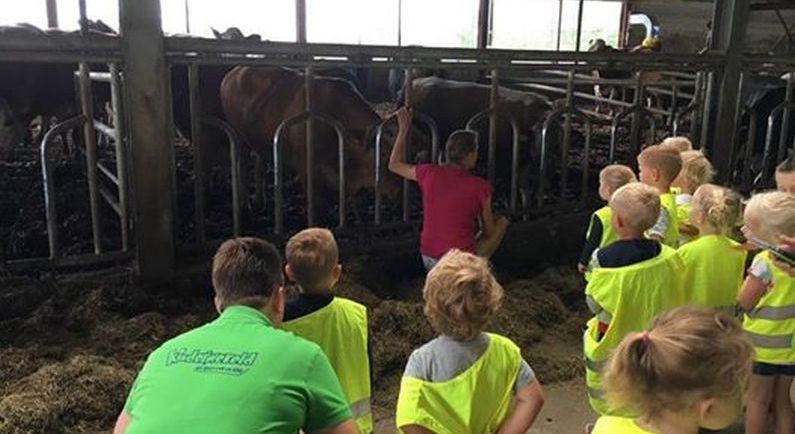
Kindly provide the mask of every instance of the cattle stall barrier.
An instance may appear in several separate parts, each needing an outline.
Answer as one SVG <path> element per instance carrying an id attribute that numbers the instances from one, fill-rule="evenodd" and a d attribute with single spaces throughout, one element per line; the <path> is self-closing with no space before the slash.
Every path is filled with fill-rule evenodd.
<path id="1" fill-rule="evenodd" d="M 568 183 L 568 152 L 571 145 L 572 119 L 577 118 L 584 122 L 586 132 L 582 168 L 582 188 L 580 198 L 583 205 L 587 199 L 587 188 L 589 173 L 589 154 L 591 142 L 591 118 L 573 105 L 574 93 L 574 71 L 570 71 L 568 75 L 566 101 L 564 106 L 552 111 L 543 122 L 541 136 L 541 144 L 539 156 L 537 196 L 536 201 L 539 208 L 544 208 L 544 193 L 546 181 L 546 155 L 549 148 L 549 131 L 553 123 L 558 121 L 561 115 L 564 115 L 563 140 L 561 144 L 561 171 L 559 203 L 563 203 L 565 199 L 565 194 Z"/>
<path id="2" fill-rule="evenodd" d="M 669 68 L 672 63 L 682 64 L 682 69 L 717 71 L 724 60 L 720 55 L 694 56 L 673 55 L 669 60 L 662 56 L 651 55 L 631 60 L 626 56 L 591 56 L 586 53 L 549 53 L 500 51 L 492 53 L 475 53 L 471 50 L 451 50 L 420 49 L 413 47 L 366 47 L 335 46 L 328 44 L 295 46 L 291 44 L 193 40 L 165 38 L 166 59 L 173 64 L 241 64 L 307 66 L 335 66 L 360 65 L 378 67 L 401 67 L 446 66 L 465 69 L 511 71 L 538 70 L 554 68 L 583 71 L 613 62 L 646 69 Z M 0 41 L 0 61 L 73 62 L 85 61 L 92 64 L 119 62 L 117 39 L 91 41 L 71 36 L 63 36 L 74 44 L 62 51 L 58 44 L 46 43 L 35 49 L 13 37 Z M 772 59 L 772 64 L 780 68 L 792 68 L 792 59 Z M 112 258 L 118 252 L 104 252 L 88 255 L 93 262 L 103 258 Z M 353 61 L 353 55 L 364 55 L 365 61 Z M 240 211 L 243 193 L 239 193 L 238 205 L 233 207 Z M 123 120 L 124 108 L 115 111 Z M 442 62 L 438 59 L 459 59 L 455 62 Z M 771 152 L 771 161 L 779 158 Z M 114 128 L 123 123 L 114 121 Z M 690 113 L 696 113 L 700 109 L 693 109 Z M 130 258 L 129 250 L 124 256 Z M 110 172 L 97 169 L 100 173 Z M 61 258 L 63 264 L 68 258 Z"/>

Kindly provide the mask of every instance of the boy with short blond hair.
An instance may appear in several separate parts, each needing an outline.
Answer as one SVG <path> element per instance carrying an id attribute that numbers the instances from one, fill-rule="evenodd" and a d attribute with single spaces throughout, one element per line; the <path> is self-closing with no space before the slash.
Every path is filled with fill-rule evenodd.
<path id="1" fill-rule="evenodd" d="M 586 287 L 586 303 L 595 316 L 588 322 L 585 337 L 586 379 L 591 405 L 600 414 L 616 414 L 617 409 L 612 409 L 603 401 L 601 393 L 600 367 L 607 359 L 610 353 L 627 333 L 643 330 L 655 315 L 684 303 L 684 293 L 682 277 L 684 269 L 681 260 L 672 249 L 653 239 L 646 238 L 643 234 L 657 222 L 661 207 L 658 191 L 653 187 L 635 181 L 620 188 L 612 195 L 609 203 L 612 213 L 612 226 L 620 238 L 613 243 L 595 251 L 591 262 L 589 281 Z"/>
<path id="2" fill-rule="evenodd" d="M 671 146 L 665 145 L 654 145 L 642 150 L 637 159 L 639 167 L 639 181 L 645 184 L 654 187 L 658 190 L 662 208 L 656 224 L 646 233 L 650 238 L 654 238 L 671 247 L 677 248 L 679 240 L 679 235 L 675 197 L 671 192 L 671 185 L 678 175 L 682 167 L 682 159 L 679 152 Z"/>
<path id="3" fill-rule="evenodd" d="M 453 250 L 443 256 L 436 266 L 428 273 L 423 291 L 425 315 L 439 336 L 414 351 L 409 358 L 401 383 L 397 407 L 396 421 L 399 432 L 409 434 L 446 433 L 527 432 L 544 403 L 542 389 L 531 368 L 522 357 L 520 349 L 510 339 L 483 331 L 500 306 L 504 291 L 492 274 L 486 260 L 470 253 Z"/>
<path id="4" fill-rule="evenodd" d="M 591 257 L 595 249 L 603 247 L 613 242 L 617 239 L 617 234 L 613 231 L 611 223 L 611 213 L 609 205 L 606 205 L 593 213 L 591 219 L 586 235 L 586 242 L 583 248 L 578 265 L 578 270 L 583 274 L 586 270 Z M 613 164 L 605 167 L 599 174 L 599 196 L 607 203 L 614 192 L 619 188 L 628 183 L 637 181 L 634 173 L 630 167 L 618 164 Z"/>
<path id="5" fill-rule="evenodd" d="M 330 230 L 319 228 L 309 228 L 298 233 L 289 240 L 285 248 L 286 261 L 285 274 L 299 286 L 300 292 L 298 298 L 287 303 L 285 309 L 283 328 L 319 345 L 328 358 L 339 379 L 357 425 L 362 433 L 369 433 L 373 431 L 372 413 L 370 407 L 371 385 L 371 364 L 366 307 L 353 301 L 332 295 L 331 289 L 340 278 L 342 270 L 336 241 Z"/>

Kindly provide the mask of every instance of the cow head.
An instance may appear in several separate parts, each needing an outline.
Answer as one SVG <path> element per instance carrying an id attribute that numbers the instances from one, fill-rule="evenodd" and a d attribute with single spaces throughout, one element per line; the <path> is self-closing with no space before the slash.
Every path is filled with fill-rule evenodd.
<path id="1" fill-rule="evenodd" d="M 220 32 L 212 27 L 211 29 L 216 39 L 223 40 L 251 40 L 260 41 L 261 39 L 260 35 L 256 34 L 252 34 L 246 37 L 239 28 L 235 27 L 228 27 L 226 31 Z"/>

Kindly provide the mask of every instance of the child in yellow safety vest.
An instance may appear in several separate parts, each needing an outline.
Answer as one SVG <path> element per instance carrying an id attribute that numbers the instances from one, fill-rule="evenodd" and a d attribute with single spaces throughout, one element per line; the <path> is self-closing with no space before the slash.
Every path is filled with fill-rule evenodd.
<path id="1" fill-rule="evenodd" d="M 493 276 L 485 259 L 454 249 L 444 255 L 428 274 L 423 291 L 425 315 L 439 336 L 414 351 L 409 358 L 401 382 L 396 414 L 396 422 L 399 432 L 409 434 L 510 433 L 525 433 L 531 426 L 543 404 L 542 389 L 531 368 L 522 357 L 520 348 L 509 339 L 496 334 L 483 333 L 485 326 L 499 308 L 503 294 L 502 288 Z"/>
<path id="2" fill-rule="evenodd" d="M 608 401 L 614 406 L 630 409 L 632 417 L 602 416 L 598 420 L 590 434 L 658 434 L 662 433 L 697 434 L 701 428 L 714 431 L 726 429 L 737 420 L 742 410 L 742 396 L 751 367 L 752 348 L 738 323 L 726 313 L 687 307 L 681 307 L 660 315 L 655 319 L 648 331 L 635 332 L 625 337 L 607 364 L 604 373 L 604 385 Z"/>
<path id="3" fill-rule="evenodd" d="M 698 235 L 698 229 L 692 223 L 689 218 L 692 199 L 694 193 L 698 187 L 711 181 L 714 175 L 714 171 L 711 164 L 701 151 L 694 150 L 682 152 L 680 155 L 682 160 L 682 168 L 677 177 L 672 184 L 671 192 L 676 191 L 675 200 L 679 233 L 679 247 L 691 241 Z"/>
<path id="4" fill-rule="evenodd" d="M 372 412 L 370 407 L 371 387 L 371 362 L 368 330 L 367 309 L 361 304 L 332 294 L 331 289 L 341 277 L 341 266 L 338 261 L 338 248 L 332 233 L 326 229 L 310 228 L 297 233 L 287 243 L 285 249 L 286 261 L 285 274 L 299 285 L 300 292 L 299 297 L 286 303 L 282 328 L 317 344 L 327 356 L 338 378 L 360 431 L 365 434 L 373 432 Z"/>
<path id="5" fill-rule="evenodd" d="M 616 190 L 610 200 L 610 207 L 612 211 L 612 225 L 619 237 L 617 241 L 595 252 L 590 267 L 590 278 L 585 291 L 587 304 L 594 316 L 587 324 L 584 339 L 584 347 L 588 393 L 592 407 L 601 414 L 621 414 L 622 410 L 611 408 L 603 401 L 599 373 L 610 353 L 628 333 L 644 329 L 652 318 L 662 312 L 684 303 L 683 279 L 684 266 L 674 250 L 652 239 L 645 238 L 644 234 L 655 222 L 660 214 L 660 200 L 656 188 L 640 183 L 630 183 Z"/>
<path id="6" fill-rule="evenodd" d="M 671 191 L 671 185 L 678 175 L 682 167 L 682 160 L 677 149 L 671 146 L 653 145 L 643 150 L 637 158 L 639 169 L 638 178 L 640 182 L 656 188 L 659 192 L 661 208 L 657 221 L 647 232 L 647 236 L 660 241 L 668 247 L 678 248 L 679 236 L 675 198 Z"/>
<path id="7" fill-rule="evenodd" d="M 733 314 L 739 290 L 744 276 L 747 253 L 739 244 L 727 235 L 736 227 L 741 217 L 739 196 L 729 189 L 711 184 L 706 184 L 699 187 L 693 196 L 690 212 L 690 221 L 699 233 L 696 240 L 679 247 L 677 254 L 681 257 L 685 267 L 685 278 L 686 298 L 688 302 L 698 306 L 720 309 Z"/>
<path id="8" fill-rule="evenodd" d="M 579 273 L 585 273 L 593 253 L 597 248 L 601 248 L 617 240 L 617 235 L 612 228 L 610 207 L 606 205 L 592 214 L 586 236 L 586 242 L 583 248 L 578 265 Z M 630 167 L 618 164 L 605 166 L 599 174 L 599 195 L 602 200 L 609 202 L 611 195 L 620 187 L 628 183 L 637 181 L 634 173 Z"/>
<path id="9" fill-rule="evenodd" d="M 743 325 L 755 348 L 753 372 L 749 386 L 746 414 L 746 434 L 761 434 L 767 431 L 768 414 L 772 408 L 776 433 L 795 433 L 795 421 L 789 392 L 795 370 L 795 279 L 773 264 L 773 257 L 769 251 L 763 251 L 755 256 L 738 298 L 738 304 L 746 312 Z M 743 233 L 752 243 L 756 239 L 775 245 L 781 236 L 795 237 L 795 195 L 778 191 L 758 194 L 752 197 L 746 206 Z"/>

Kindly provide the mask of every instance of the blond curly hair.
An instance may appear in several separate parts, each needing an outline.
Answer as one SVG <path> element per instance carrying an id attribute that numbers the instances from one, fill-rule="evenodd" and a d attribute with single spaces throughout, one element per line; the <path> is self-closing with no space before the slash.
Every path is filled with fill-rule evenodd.
<path id="1" fill-rule="evenodd" d="M 445 254 L 437 264 L 428 273 L 423 290 L 423 297 L 425 301 L 424 312 L 429 321 L 436 332 L 460 340 L 471 340 L 484 330 L 489 320 L 499 309 L 503 295 L 503 289 L 492 274 L 489 264 L 486 259 L 455 249 Z"/>

